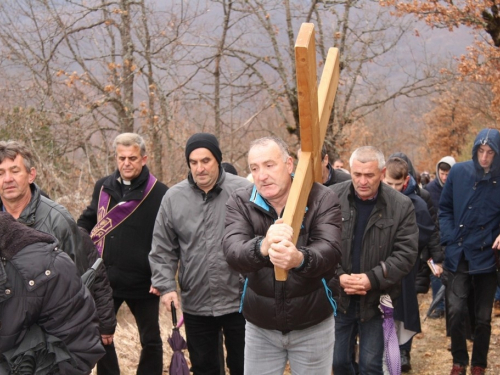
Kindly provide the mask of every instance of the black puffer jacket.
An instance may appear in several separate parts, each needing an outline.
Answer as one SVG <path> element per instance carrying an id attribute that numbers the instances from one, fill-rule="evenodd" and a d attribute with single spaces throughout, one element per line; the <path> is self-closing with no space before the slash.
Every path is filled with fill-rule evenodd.
<path id="1" fill-rule="evenodd" d="M 418 230 L 414 207 L 411 200 L 407 197 L 381 182 L 378 192 L 377 201 L 372 211 L 368 221 L 362 243 L 361 264 L 361 273 L 365 273 L 369 279 L 372 287 L 365 296 L 360 296 L 360 318 L 366 321 L 381 312 L 378 307 L 381 294 L 389 294 L 393 303 L 400 294 L 402 278 L 411 270 L 418 256 Z M 338 194 L 341 203 L 343 227 L 342 232 L 342 260 L 338 270 L 338 275 L 351 274 L 352 264 L 352 250 L 353 234 L 355 229 L 357 209 L 354 200 L 354 189 L 352 183 L 348 181 L 328 187 Z M 349 305 L 351 297 L 342 291 L 339 301 L 339 309 L 345 313 Z M 387 272 L 384 271 L 380 261 L 384 262 Z"/>
<path id="2" fill-rule="evenodd" d="M 89 374 L 93 366 L 104 353 L 101 343 L 94 303 L 88 289 L 84 287 L 72 261 L 65 253 L 57 249 L 57 240 L 49 235 L 27 227 L 17 222 L 8 213 L 0 213 L 0 254 L 1 258 L 0 273 L 0 354 L 15 347 L 21 342 L 29 328 L 34 324 L 39 325 L 44 332 L 63 341 L 72 356 L 72 361 L 60 363 L 59 367 L 62 374 Z"/>
<path id="3" fill-rule="evenodd" d="M 78 276 L 80 276 L 91 266 L 99 256 L 95 247 L 87 234 L 80 231 L 70 213 L 62 206 L 47 198 L 41 194 L 41 189 L 34 183 L 30 185 L 32 198 L 29 203 L 22 212 L 17 221 L 21 223 L 38 230 L 51 235 L 58 239 L 60 249 L 69 255 L 77 266 Z M 96 279 L 91 291 L 95 301 L 100 324 L 100 330 L 101 334 L 113 334 L 116 326 L 116 320 L 112 296 L 112 291 L 108 281 L 104 267 L 100 267 L 96 275 Z"/>
<path id="4" fill-rule="evenodd" d="M 275 281 L 273 266 L 268 257 L 263 257 L 260 251 L 260 242 L 266 234 L 268 229 L 277 218 L 276 212 L 257 192 L 254 186 L 235 191 L 227 202 L 226 228 L 223 240 L 223 248 L 228 264 L 246 277 L 243 299 L 243 314 L 248 321 L 262 328 L 283 331 L 304 329 L 317 324 L 330 316 L 333 311 L 332 303 L 327 296 L 327 285 L 335 280 L 335 271 L 340 259 L 341 218 L 339 201 L 336 195 L 327 188 L 315 182 L 310 193 L 304 218 L 296 248 L 304 254 L 304 263 L 299 267 L 289 271 L 286 282 Z"/>
<path id="5" fill-rule="evenodd" d="M 158 180 L 149 194 L 134 212 L 118 226 L 106 235 L 104 249 L 102 256 L 107 271 L 107 275 L 115 298 L 158 298 L 154 295 L 149 293 L 151 282 L 151 271 L 148 258 L 151 247 L 155 221 L 162 199 L 168 188 Z M 84 228 L 89 234 L 97 223 L 97 210 L 101 188 L 111 195 L 109 210 L 121 202 L 132 200 L 141 200 L 149 177 L 149 170 L 145 165 L 140 175 L 132 181 L 131 185 L 126 187 L 123 193 L 121 184 L 119 180 L 120 175 L 118 169 L 111 175 L 100 179 L 95 185 L 91 203 L 83 212 L 77 222 L 78 226 Z"/>

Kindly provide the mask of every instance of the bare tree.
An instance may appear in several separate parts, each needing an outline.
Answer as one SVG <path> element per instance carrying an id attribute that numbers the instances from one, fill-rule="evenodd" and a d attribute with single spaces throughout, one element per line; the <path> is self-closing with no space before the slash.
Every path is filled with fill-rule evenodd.
<path id="1" fill-rule="evenodd" d="M 337 46 L 341 52 L 341 80 L 327 141 L 334 155 L 345 154 L 352 144 L 351 137 L 396 98 L 423 96 L 434 90 L 435 72 L 416 57 L 419 53 L 412 45 L 411 34 L 413 23 L 408 19 L 394 20 L 378 3 L 366 0 L 296 2 L 288 0 L 201 0 L 196 2 L 144 0 L 88 0 L 84 2 L 75 0 L 5 0 L 0 3 L 0 44 L 5 118 L 11 115 L 14 107 L 31 108 L 37 115 L 30 118 L 42 119 L 59 151 L 80 170 L 78 180 L 91 183 L 114 168 L 111 140 L 118 132 L 136 131 L 146 136 L 151 158 L 150 167 L 156 176 L 170 184 L 185 176 L 186 170 L 183 149 L 186 139 L 195 131 L 211 131 L 220 138 L 225 158 L 244 169 L 248 141 L 258 136 L 271 133 L 284 137 L 293 145 L 300 136 L 294 63 L 294 44 L 301 22 L 315 22 L 317 33 L 318 66 L 322 66 L 329 46 Z M 405 54 L 396 53 L 403 47 Z"/>

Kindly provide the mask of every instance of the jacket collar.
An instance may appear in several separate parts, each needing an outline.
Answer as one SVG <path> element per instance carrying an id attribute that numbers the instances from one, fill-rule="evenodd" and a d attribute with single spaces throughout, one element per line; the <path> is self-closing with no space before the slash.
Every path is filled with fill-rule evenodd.
<path id="1" fill-rule="evenodd" d="M 105 180 L 103 184 L 103 188 L 118 202 L 125 198 L 128 200 L 142 199 L 143 195 L 143 191 L 146 183 L 149 178 L 150 173 L 148 168 L 145 164 L 139 176 L 133 180 L 131 182 L 129 191 L 122 195 L 122 185 L 119 170 L 116 170 L 110 177 Z"/>
<path id="2" fill-rule="evenodd" d="M 404 195 L 409 196 L 413 194 L 416 194 L 416 186 L 417 184 L 413 176 L 409 175 L 410 178 L 407 186 L 402 192 Z"/>
<path id="3" fill-rule="evenodd" d="M 386 204 L 386 200 L 384 196 L 387 193 L 383 193 L 389 189 L 393 190 L 392 188 L 386 185 L 382 182 L 381 182 L 378 189 L 377 197 L 376 207 L 381 205 L 385 206 Z M 349 202 L 354 202 L 355 192 L 353 185 L 351 181 L 349 189 L 348 198 Z"/>
<path id="4" fill-rule="evenodd" d="M 255 184 L 254 183 L 252 190 L 249 201 L 253 204 L 260 210 L 276 219 L 279 218 L 279 215 L 275 210 L 269 203 L 268 201 L 259 194 L 256 188 Z M 306 210 L 307 212 L 307 208 L 306 206 Z M 284 208 L 283 211 L 284 213 Z"/>
<path id="5" fill-rule="evenodd" d="M 213 199 L 220 194 L 222 190 L 222 186 L 224 181 L 226 177 L 226 173 L 220 166 L 219 171 L 219 175 L 218 179 L 216 183 L 208 193 L 206 193 L 201 189 L 197 185 L 192 176 L 192 172 L 189 172 L 187 177 L 189 185 L 195 190 L 199 192 L 203 197 L 205 201 L 209 201 Z"/>

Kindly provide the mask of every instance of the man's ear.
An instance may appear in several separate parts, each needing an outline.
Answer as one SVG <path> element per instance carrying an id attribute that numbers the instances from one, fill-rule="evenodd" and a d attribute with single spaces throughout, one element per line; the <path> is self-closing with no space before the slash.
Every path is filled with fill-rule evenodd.
<path id="1" fill-rule="evenodd" d="M 36 177 L 36 169 L 33 167 L 32 167 L 29 172 L 28 175 L 28 180 L 30 184 L 34 182 Z"/>
<path id="2" fill-rule="evenodd" d="M 286 162 L 285 162 L 287 170 L 289 174 L 292 174 L 294 167 L 293 159 L 290 155 L 290 157 L 288 157 Z"/>
<path id="3" fill-rule="evenodd" d="M 386 174 L 386 167 L 384 167 L 381 172 L 381 176 L 380 180 L 383 181 L 384 181 Z"/>
<path id="4" fill-rule="evenodd" d="M 406 176 L 405 181 L 403 185 L 403 190 L 402 188 L 403 192 L 407 187 L 409 183 L 410 179 L 410 175 L 407 175 L 407 178 Z"/>

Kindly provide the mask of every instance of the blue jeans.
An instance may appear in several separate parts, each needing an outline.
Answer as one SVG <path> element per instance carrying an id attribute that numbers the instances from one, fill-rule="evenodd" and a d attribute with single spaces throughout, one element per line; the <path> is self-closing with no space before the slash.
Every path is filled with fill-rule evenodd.
<path id="1" fill-rule="evenodd" d="M 377 315 L 371 319 L 365 322 L 360 321 L 360 301 L 352 298 L 346 315 L 337 310 L 337 316 L 335 320 L 336 326 L 336 331 L 333 368 L 335 375 L 354 375 L 355 373 L 352 361 L 354 351 L 356 332 L 358 332 L 359 340 L 359 373 L 365 375 L 382 375 L 383 371 L 382 362 L 384 349 L 383 320 L 381 315 Z"/>
<path id="2" fill-rule="evenodd" d="M 245 375 L 283 375 L 287 361 L 289 361 L 292 375 L 331 375 L 331 367 L 335 336 L 335 322 L 333 315 L 315 326 L 301 330 L 291 331 L 285 334 L 279 331 L 263 329 L 249 322 L 246 323 L 245 344 Z"/>
<path id="3" fill-rule="evenodd" d="M 496 301 L 500 301 L 500 286 L 497 286 L 495 295 L 494 300 Z"/>
<path id="4" fill-rule="evenodd" d="M 431 274 L 430 276 L 432 292 L 433 297 L 434 299 L 437 292 L 438 292 L 442 285 L 442 283 L 441 278 Z M 438 303 L 435 309 L 435 311 L 444 311 L 444 297 L 443 300 Z"/>
<path id="5" fill-rule="evenodd" d="M 465 321 L 467 317 L 467 302 L 469 293 L 474 292 L 474 306 L 475 318 L 474 339 L 472 353 L 471 365 L 474 366 L 486 367 L 491 333 L 491 317 L 494 297 L 496 289 L 496 272 L 484 274 L 469 275 L 468 270 L 468 264 L 463 258 L 458 265 L 457 272 L 453 272 L 447 271 L 446 293 L 447 303 L 447 311 L 446 311 L 451 339 L 451 347 L 453 363 L 464 365 L 469 365 L 469 357 L 467 349 L 466 336 Z"/>

